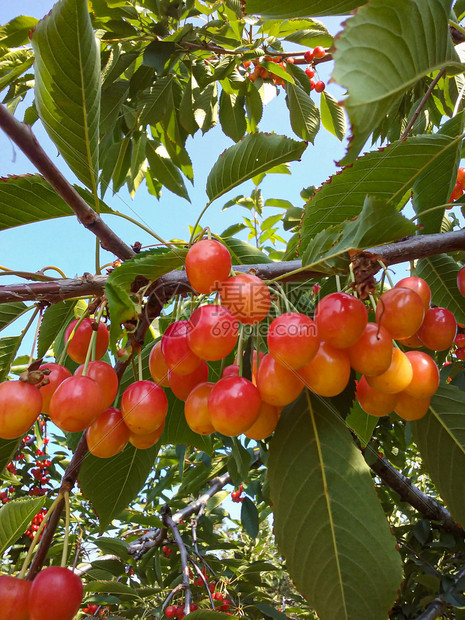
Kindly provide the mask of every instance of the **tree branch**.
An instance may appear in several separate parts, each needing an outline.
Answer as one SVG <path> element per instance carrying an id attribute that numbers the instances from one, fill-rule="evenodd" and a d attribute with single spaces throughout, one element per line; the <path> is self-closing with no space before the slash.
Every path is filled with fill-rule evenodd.
<path id="1" fill-rule="evenodd" d="M 4 105 L 0 105 L 0 126 L 10 138 L 23 152 L 55 190 L 60 197 L 69 205 L 76 215 L 79 221 L 99 239 L 102 247 L 115 255 L 123 261 L 134 256 L 134 251 L 121 240 L 101 219 L 99 215 L 93 210 L 66 179 L 53 163 L 39 144 L 28 124 L 18 122 Z"/>
<path id="2" fill-rule="evenodd" d="M 169 505 L 165 504 L 161 509 L 162 521 L 165 526 L 170 528 L 173 534 L 174 539 L 179 549 L 182 569 L 182 581 L 185 593 L 185 601 L 184 612 L 186 615 L 190 613 L 190 608 L 192 597 L 189 581 L 189 576 L 188 555 L 186 547 L 183 541 L 177 525 L 174 520 Z"/>

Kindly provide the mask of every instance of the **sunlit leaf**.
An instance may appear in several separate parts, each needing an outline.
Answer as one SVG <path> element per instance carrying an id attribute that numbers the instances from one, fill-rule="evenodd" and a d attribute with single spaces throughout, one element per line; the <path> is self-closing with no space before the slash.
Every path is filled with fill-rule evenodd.
<path id="1" fill-rule="evenodd" d="M 334 97 L 330 93 L 323 91 L 321 95 L 320 109 L 321 119 L 323 126 L 340 140 L 343 139 L 347 131 L 345 114 L 343 108 L 339 105 Z"/>
<path id="2" fill-rule="evenodd" d="M 266 0 L 247 0 L 246 5 L 246 11 L 250 14 L 254 14 L 265 15 L 271 17 L 281 17 L 285 18 L 302 17 L 318 17 L 323 16 L 348 14 L 356 8 L 364 4 L 366 0 Z"/>
<path id="3" fill-rule="evenodd" d="M 419 260 L 416 267 L 416 275 L 426 280 L 431 288 L 432 296 L 432 303 L 437 306 L 444 307 L 452 312 L 458 322 L 465 323 L 465 299 L 460 293 L 457 286 L 457 276 L 460 266 L 454 259 L 446 254 L 439 254 L 434 256 L 429 257 Z"/>
<path id="4" fill-rule="evenodd" d="M 6 549 L 14 543 L 25 531 L 30 524 L 33 518 L 44 504 L 46 500 L 45 496 L 35 498 L 26 498 L 14 499 L 3 505 L 0 511 L 0 553 L 4 553 Z"/>

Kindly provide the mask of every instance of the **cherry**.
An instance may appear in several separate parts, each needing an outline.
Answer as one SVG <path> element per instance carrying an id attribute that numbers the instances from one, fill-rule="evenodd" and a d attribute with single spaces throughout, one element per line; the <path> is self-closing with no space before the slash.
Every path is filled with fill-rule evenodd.
<path id="1" fill-rule="evenodd" d="M 417 334 L 424 345 L 429 349 L 437 351 L 448 350 L 452 345 L 456 336 L 457 326 L 454 314 L 445 308 L 437 307 L 428 309 L 425 315 L 424 320 Z"/>
<path id="2" fill-rule="evenodd" d="M 236 364 L 232 364 L 227 366 L 223 369 L 222 377 L 231 376 L 239 376 L 239 366 Z"/>
<path id="3" fill-rule="evenodd" d="M 404 390 L 411 382 L 413 375 L 413 371 L 412 366 L 407 356 L 403 352 L 394 347 L 392 359 L 389 369 L 380 375 L 366 378 L 369 385 L 374 389 L 381 392 L 391 394 L 395 394 Z"/>
<path id="4" fill-rule="evenodd" d="M 458 333 L 455 338 L 454 341 L 455 344 L 459 347 L 464 347 L 465 345 L 465 333 Z"/>
<path id="5" fill-rule="evenodd" d="M 31 582 L 6 575 L 0 575 L 0 617 L 10 620 L 29 620 L 29 611 L 27 603 Z"/>
<path id="6" fill-rule="evenodd" d="M 161 350 L 164 358 L 169 369 L 174 371 L 180 375 L 186 375 L 191 373 L 201 364 L 201 359 L 193 353 L 188 344 L 187 336 L 190 329 L 189 322 L 185 320 L 182 320 L 171 323 L 164 333 L 161 340 Z"/>
<path id="7" fill-rule="evenodd" d="M 225 280 L 221 285 L 220 290 L 222 305 L 229 309 L 236 318 L 243 324 L 254 324 L 260 322 L 268 315 L 271 303 L 270 293 L 268 288 L 261 279 L 251 274 L 239 274 Z"/>
<path id="8" fill-rule="evenodd" d="M 367 323 L 365 329 L 357 342 L 347 349 L 349 356 L 352 368 L 361 374 L 368 375 L 377 375 L 386 371 L 391 363 L 393 350 L 392 338 L 389 332 L 382 326 L 375 323 Z"/>
<path id="9" fill-rule="evenodd" d="M 283 407 L 295 400 L 303 390 L 303 384 L 297 372 L 284 366 L 280 363 L 270 354 L 266 354 L 260 361 L 256 378 L 258 391 L 262 400 L 271 405 L 278 407 Z"/>
<path id="10" fill-rule="evenodd" d="M 102 413 L 105 408 L 103 391 L 97 382 L 89 377 L 77 375 L 64 380 L 58 387 L 52 396 L 49 409 L 49 414 L 52 421 L 62 430 L 70 432 L 77 432 L 85 429 Z"/>
<path id="11" fill-rule="evenodd" d="M 322 58 L 326 56 L 326 50 L 321 46 L 316 46 L 313 51 L 313 57 L 318 59 Z"/>
<path id="12" fill-rule="evenodd" d="M 274 431 L 280 418 L 281 408 L 276 407 L 267 403 L 262 402 L 260 406 L 258 417 L 256 420 L 244 433 L 248 438 L 256 440 L 263 440 L 270 436 Z"/>
<path id="13" fill-rule="evenodd" d="M 80 608 L 83 596 L 83 588 L 82 583 L 79 577 L 69 569 L 55 566 L 51 566 L 41 571 L 35 578 L 31 586 L 28 600 L 30 620 L 43 620 L 46 618 L 53 618 L 53 620 L 72 620 Z"/>
<path id="14" fill-rule="evenodd" d="M 400 417 L 408 421 L 417 420 L 425 416 L 429 409 L 430 403 L 430 398 L 415 398 L 404 391 L 398 394 L 398 399 L 394 410 Z"/>
<path id="15" fill-rule="evenodd" d="M 185 263 L 186 273 L 189 281 L 193 288 L 199 293 L 209 294 L 213 291 L 218 289 L 221 282 L 229 276 L 231 269 L 231 256 L 228 249 L 223 245 L 217 241 L 212 239 L 204 239 L 192 245 L 187 254 Z"/>
<path id="16" fill-rule="evenodd" d="M 462 267 L 457 274 L 457 286 L 461 295 L 465 297 L 465 267 Z"/>
<path id="17" fill-rule="evenodd" d="M 99 416 L 88 428 L 86 432 L 87 443 L 89 450 L 94 456 L 102 458 L 109 458 L 123 451 L 128 442 L 130 432 L 123 420 L 121 412 L 115 408 L 111 407 L 103 411 Z"/>
<path id="18" fill-rule="evenodd" d="M 336 348 L 325 342 L 321 342 L 320 347 L 316 355 L 310 363 L 298 371 L 299 375 L 306 387 L 313 391 L 316 394 L 328 397 L 334 396 L 342 392 L 347 385 L 350 377 L 350 360 L 347 351 Z"/>
<path id="19" fill-rule="evenodd" d="M 394 288 L 408 288 L 414 291 L 419 295 L 423 302 L 426 310 L 429 308 L 431 300 L 431 290 L 429 286 L 425 280 L 419 277 L 411 276 L 402 279 L 396 284 Z"/>
<path id="20" fill-rule="evenodd" d="M 93 331 L 94 322 L 89 318 L 85 318 L 78 326 L 67 348 L 67 354 L 72 360 L 79 364 L 84 364 Z M 95 352 L 95 359 L 101 359 L 107 351 L 109 342 L 109 333 L 105 324 L 101 322 L 98 323 Z M 65 331 L 64 338 L 65 343 L 67 343 L 75 326 L 78 324 L 79 320 L 75 318 L 68 326 Z"/>
<path id="21" fill-rule="evenodd" d="M 216 431 L 228 436 L 236 436 L 247 430 L 254 422 L 258 417 L 261 400 L 259 392 L 255 386 L 248 380 L 242 377 L 226 377 L 219 380 L 212 389 L 208 401 L 208 409 L 212 424 Z"/>
<path id="22" fill-rule="evenodd" d="M 216 305 L 205 305 L 196 309 L 193 313 L 189 321 L 190 328 L 186 339 L 191 350 L 195 355 L 204 360 L 215 361 L 221 360 L 229 354 L 234 348 L 236 344 L 238 335 L 238 321 L 228 309 L 222 306 Z"/>
<path id="23" fill-rule="evenodd" d="M 42 398 L 40 391 L 37 387 L 28 383 L 20 381 L 7 381 L 0 384 L 0 438 L 7 439 L 12 439 L 22 436 L 33 425 L 41 412 Z"/>
<path id="24" fill-rule="evenodd" d="M 212 424 L 208 408 L 208 401 L 211 391 L 215 384 L 207 381 L 196 386 L 189 395 L 185 403 L 184 412 L 187 424 L 195 432 L 204 435 L 213 433 L 215 430 Z"/>
<path id="25" fill-rule="evenodd" d="M 425 307 L 422 298 L 413 290 L 409 288 L 395 287 L 381 294 L 376 309 L 376 321 L 388 330 L 388 331 L 395 340 L 413 336 L 418 330 L 422 324 L 425 314 Z"/>
<path id="26" fill-rule="evenodd" d="M 132 434 L 150 434 L 157 430 L 164 422 L 168 408 L 168 401 L 165 392 L 158 385 L 151 381 L 145 380 L 141 380 L 133 383 L 124 391 L 121 400 L 121 411 L 125 423 Z"/>
<path id="27" fill-rule="evenodd" d="M 311 318 L 303 314 L 295 312 L 289 312 L 276 317 L 271 323 L 268 330 L 267 339 L 269 352 L 277 361 L 286 366 L 296 369 L 303 367 L 311 361 L 318 351 L 319 341 L 316 324 Z"/>
<path id="28" fill-rule="evenodd" d="M 104 402 L 105 408 L 111 407 L 116 396 L 117 395 L 119 383 L 117 374 L 111 365 L 106 362 L 97 360 L 89 362 L 87 369 L 86 375 L 97 382 L 101 388 L 104 396 Z M 80 365 L 76 370 L 74 374 L 76 376 L 82 376 L 84 369 L 84 365 Z"/>
<path id="29" fill-rule="evenodd" d="M 309 79 L 312 79 L 314 77 L 315 73 L 314 69 L 307 67 L 305 70 L 305 72 Z"/>
<path id="30" fill-rule="evenodd" d="M 179 375 L 175 372 L 169 371 L 169 384 L 171 389 L 177 398 L 185 402 L 193 389 L 198 385 L 207 381 L 208 379 L 208 374 L 209 370 L 206 362 L 202 360 L 200 365 L 194 372 L 187 375 Z"/>
<path id="31" fill-rule="evenodd" d="M 147 449 L 151 447 L 157 443 L 162 436 L 165 425 L 165 420 L 162 424 L 158 429 L 151 433 L 142 435 L 143 434 L 138 434 L 130 433 L 129 437 L 129 441 L 132 445 L 138 449 Z"/>
<path id="32" fill-rule="evenodd" d="M 328 344 L 333 347 L 343 349 L 351 346 L 356 343 L 362 334 L 367 323 L 367 311 L 363 303 L 358 299 L 353 296 L 346 293 L 338 292 L 323 297 L 318 304 L 315 311 L 315 319 L 318 330 L 318 336 Z"/>
<path id="33" fill-rule="evenodd" d="M 439 385 L 439 371 L 435 362 L 427 353 L 420 351 L 407 351 L 406 355 L 412 365 L 413 375 L 412 379 L 409 385 L 405 388 L 404 393 L 418 399 L 425 398 L 429 398 L 436 392 Z"/>
<path id="34" fill-rule="evenodd" d="M 360 406 L 367 414 L 378 417 L 388 415 L 393 411 L 398 399 L 398 394 L 388 394 L 380 392 L 370 387 L 365 377 L 362 376 L 358 383 L 356 393 Z"/>
<path id="35" fill-rule="evenodd" d="M 42 396 L 42 407 L 41 411 L 44 413 L 48 413 L 51 398 L 58 385 L 72 374 L 67 368 L 59 364 L 53 363 L 47 363 L 40 366 L 39 370 L 49 369 L 51 373 L 47 375 L 48 383 L 40 387 L 40 392 Z"/>
<path id="36" fill-rule="evenodd" d="M 324 82 L 320 80 L 315 83 L 314 88 L 316 91 L 316 92 L 320 93 L 324 91 L 326 86 Z"/>
<path id="37" fill-rule="evenodd" d="M 154 344 L 151 350 L 149 358 L 149 371 L 152 378 L 160 387 L 169 387 L 168 374 L 168 368 L 161 349 L 161 339 Z"/>
<path id="38" fill-rule="evenodd" d="M 167 606 L 165 610 L 165 616 L 168 618 L 173 618 L 177 616 L 178 610 L 177 606 Z"/>
<path id="39" fill-rule="evenodd" d="M 311 63 L 312 62 L 314 57 L 313 52 L 312 50 L 307 50 L 304 54 L 304 59 L 307 63 Z"/>

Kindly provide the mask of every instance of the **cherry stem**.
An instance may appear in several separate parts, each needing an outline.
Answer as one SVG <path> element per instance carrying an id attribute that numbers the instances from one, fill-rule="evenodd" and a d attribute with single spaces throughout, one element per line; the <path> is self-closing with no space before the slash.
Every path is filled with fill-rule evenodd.
<path id="1" fill-rule="evenodd" d="M 449 206 L 464 206 L 465 202 L 449 202 L 447 203 L 435 206 L 421 212 L 421 213 L 417 214 L 409 220 L 409 221 L 413 222 L 421 217 L 425 216 L 424 215 L 434 211 L 447 208 Z"/>
<path id="2" fill-rule="evenodd" d="M 386 265 L 380 260 L 378 260 L 378 262 L 381 266 L 383 270 L 383 282 L 385 277 L 387 278 L 391 287 L 394 287 L 394 284 L 392 279 L 389 273 L 388 274 L 388 269 Z"/>
<path id="3" fill-rule="evenodd" d="M 282 287 L 279 283 L 275 282 L 273 287 L 274 291 L 274 292 L 279 298 L 283 300 L 286 311 L 287 312 L 296 311 L 296 308 L 291 303 L 287 297 Z"/>
<path id="4" fill-rule="evenodd" d="M 39 309 L 39 320 L 38 320 L 36 329 L 30 354 L 28 364 L 28 367 L 32 362 L 37 341 L 39 334 L 40 329 L 42 320 L 43 308 L 37 308 L 38 311 Z M 36 316 L 37 312 L 36 311 L 33 318 Z"/>
<path id="5" fill-rule="evenodd" d="M 91 338 L 89 343 L 85 361 L 82 375 L 86 376 L 88 366 L 90 359 L 95 360 L 96 349 L 96 345 L 98 330 L 98 326 L 102 317 L 106 304 L 106 302 L 103 302 L 100 307 L 97 315 L 95 320 L 97 324 L 97 329 L 92 330 Z"/>
<path id="6" fill-rule="evenodd" d="M 143 380 L 143 376 L 142 357 L 142 349 L 140 348 L 138 352 L 138 373 L 139 381 L 141 381 Z"/>
<path id="7" fill-rule="evenodd" d="M 67 278 L 67 277 L 61 269 L 56 266 L 52 265 L 50 265 L 45 267 L 40 270 L 43 274 L 44 273 L 49 270 L 53 270 L 57 272 L 65 279 Z"/>
<path id="8" fill-rule="evenodd" d="M 34 550 L 41 536 L 43 530 L 49 518 L 52 514 L 56 507 L 64 497 L 60 492 L 53 502 L 43 519 L 32 541 L 24 561 L 20 572 L 18 576 L 19 579 L 24 579 L 26 572 L 28 566 L 34 552 Z"/>
<path id="9" fill-rule="evenodd" d="M 447 68 L 443 67 L 438 73 L 431 83 L 429 87 L 414 113 L 407 126 L 400 138 L 401 141 L 405 141 L 407 139 L 410 132 L 421 112 L 426 104 L 434 89 L 442 77 L 446 74 Z"/>
<path id="10" fill-rule="evenodd" d="M 24 329 L 21 331 L 20 338 L 20 344 L 31 326 L 40 310 L 39 306 L 37 305 L 32 315 Z M 32 352 L 33 354 L 34 348 L 34 347 L 33 347 Z M 29 364 L 31 360 L 31 358 L 30 357 Z"/>
<path id="11" fill-rule="evenodd" d="M 239 326 L 239 336 L 237 350 L 237 356 L 239 368 L 239 376 L 242 376 L 243 366 L 243 353 L 244 335 L 245 329 L 244 331 L 244 327 L 241 323 Z"/>
<path id="12" fill-rule="evenodd" d="M 65 508 L 65 526 L 64 541 L 62 555 L 61 563 L 61 567 L 67 567 L 68 547 L 69 538 L 70 516 L 70 496 L 69 491 L 65 491 L 63 496 L 64 500 Z"/>

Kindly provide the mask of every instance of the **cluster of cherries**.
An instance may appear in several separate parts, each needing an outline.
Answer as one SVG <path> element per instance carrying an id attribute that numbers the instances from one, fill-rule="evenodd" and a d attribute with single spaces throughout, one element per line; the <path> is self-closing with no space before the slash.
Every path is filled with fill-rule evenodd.
<path id="1" fill-rule="evenodd" d="M 243 486 L 241 483 L 239 487 L 237 490 L 232 491 L 231 496 L 232 501 L 235 503 L 239 503 L 243 502 L 244 497 L 242 496 L 243 490 Z"/>
<path id="2" fill-rule="evenodd" d="M 43 620 L 47 618 L 52 618 L 62 620 L 73 620 L 81 605 L 83 594 L 83 586 L 79 577 L 69 569 L 55 566 L 51 566 L 42 570 L 33 581 L 26 580 L 6 575 L 0 576 L 0 603 L 1 617 L 10 620 Z"/>
<path id="3" fill-rule="evenodd" d="M 33 540 L 43 521 L 48 509 L 42 508 L 33 518 L 30 525 L 24 534 L 32 540 Z"/>
<path id="4" fill-rule="evenodd" d="M 462 167 L 458 169 L 457 179 L 449 200 L 451 202 L 455 201 L 461 198 L 465 191 L 465 168 Z"/>
<path id="5" fill-rule="evenodd" d="M 304 61 L 310 65 L 304 70 L 310 81 L 310 88 L 322 93 L 325 89 L 325 84 L 322 80 L 314 80 L 315 74 L 314 60 L 326 57 L 326 51 L 322 46 L 318 46 L 311 50 L 307 50 L 303 56 Z M 254 63 L 250 61 L 244 61 L 243 66 L 249 70 L 248 77 L 253 83 L 259 77 L 265 80 L 271 80 L 277 86 L 284 86 L 284 79 L 280 76 L 275 74 L 258 61 Z M 295 64 L 296 60 L 292 55 L 283 60 L 281 56 L 274 57 L 266 56 L 262 59 L 266 61 L 278 64 L 282 69 L 286 70 L 286 63 Z"/>
<path id="6" fill-rule="evenodd" d="M 209 581 L 206 569 L 202 567 L 201 571 L 203 578 L 199 576 L 199 577 L 193 580 L 195 585 L 200 587 L 207 586 L 211 596 L 212 600 L 216 602 L 216 611 L 221 611 L 231 616 L 230 608 L 231 604 L 225 593 L 219 590 L 216 590 L 216 585 L 214 581 Z M 185 616 L 183 605 L 168 605 L 165 609 L 164 613 L 167 618 L 177 618 L 177 620 L 182 620 Z M 190 612 L 196 611 L 198 607 L 195 603 L 191 603 L 190 608 Z M 193 573 L 191 569 L 189 569 L 189 575 L 190 579 L 193 579 Z"/>

